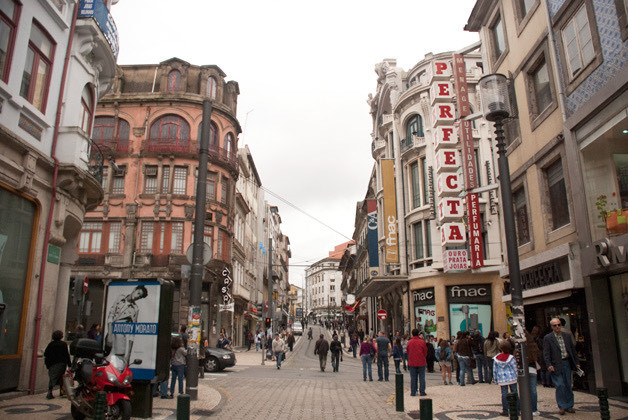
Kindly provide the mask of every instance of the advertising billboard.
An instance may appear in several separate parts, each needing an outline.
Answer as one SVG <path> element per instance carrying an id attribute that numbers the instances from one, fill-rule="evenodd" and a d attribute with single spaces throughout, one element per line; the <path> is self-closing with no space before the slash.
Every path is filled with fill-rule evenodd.
<path id="1" fill-rule="evenodd" d="M 394 162 L 390 159 L 381 159 L 383 188 L 384 208 L 385 253 L 385 263 L 399 263 L 398 246 L 398 224 L 396 214 L 396 196 L 394 174 Z"/>
<path id="2" fill-rule="evenodd" d="M 367 223 L 368 231 L 367 235 L 369 264 L 369 271 L 371 275 L 378 275 L 379 273 L 378 239 L 378 228 L 377 205 L 376 200 L 367 200 Z"/>

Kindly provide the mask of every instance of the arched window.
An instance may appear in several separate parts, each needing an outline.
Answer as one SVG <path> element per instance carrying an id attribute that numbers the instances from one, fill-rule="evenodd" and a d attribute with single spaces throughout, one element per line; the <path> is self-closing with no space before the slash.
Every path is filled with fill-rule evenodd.
<path id="1" fill-rule="evenodd" d="M 423 127 L 421 115 L 415 114 L 409 120 L 406 126 L 406 138 L 408 139 L 412 138 L 412 135 L 416 135 L 418 137 L 424 137 Z"/>
<path id="2" fill-rule="evenodd" d="M 218 129 L 216 125 L 212 122 L 211 121 L 210 127 L 210 131 L 209 146 L 214 148 L 217 147 L 217 137 Z M 199 125 L 198 130 L 198 140 L 200 144 L 201 133 L 202 131 L 202 121 Z"/>
<path id="3" fill-rule="evenodd" d="M 224 148 L 227 155 L 230 155 L 234 150 L 234 138 L 232 133 L 228 133 L 225 135 L 224 142 Z"/>
<path id="4" fill-rule="evenodd" d="M 128 140 L 130 133 L 130 125 L 126 120 L 118 118 L 116 123 L 116 118 L 105 116 L 97 116 L 94 121 L 92 133 L 92 138 L 94 141 L 121 140 Z"/>
<path id="5" fill-rule="evenodd" d="M 189 140 L 190 132 L 190 127 L 186 120 L 177 115 L 165 115 L 156 120 L 151 126 L 150 131 L 150 136 L 151 140 Z"/>
<path id="6" fill-rule="evenodd" d="M 167 91 L 170 92 L 175 92 L 179 90 L 180 81 L 181 77 L 181 73 L 177 70 L 173 70 L 168 74 L 168 78 Z"/>
<path id="7" fill-rule="evenodd" d="M 207 81 L 207 95 L 209 99 L 214 100 L 216 97 L 217 87 L 217 83 L 216 79 L 212 76 L 210 76 Z"/>
<path id="8" fill-rule="evenodd" d="M 83 90 L 81 98 L 82 116 L 81 124 L 81 128 L 88 136 L 91 135 L 92 122 L 94 110 L 94 106 L 93 93 L 91 87 L 88 85 L 86 85 Z"/>

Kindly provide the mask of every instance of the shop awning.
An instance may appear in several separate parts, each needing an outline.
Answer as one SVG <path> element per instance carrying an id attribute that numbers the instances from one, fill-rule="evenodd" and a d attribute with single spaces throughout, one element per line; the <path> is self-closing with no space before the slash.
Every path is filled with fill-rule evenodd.
<path id="1" fill-rule="evenodd" d="M 365 284 L 356 296 L 357 298 L 382 296 L 388 293 L 397 287 L 406 283 L 408 279 L 407 276 L 390 275 L 388 276 L 376 276 L 371 278 L 369 282 Z"/>

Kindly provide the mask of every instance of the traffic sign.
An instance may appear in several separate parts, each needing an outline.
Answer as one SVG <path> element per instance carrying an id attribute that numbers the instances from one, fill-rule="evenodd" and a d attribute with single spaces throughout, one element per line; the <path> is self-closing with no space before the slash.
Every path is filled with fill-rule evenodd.
<path id="1" fill-rule="evenodd" d="M 89 285 L 88 281 L 88 277 L 86 276 L 85 275 L 82 286 L 83 294 L 86 294 L 88 291 L 88 285 Z"/>
<path id="2" fill-rule="evenodd" d="M 377 317 L 382 320 L 386 319 L 387 318 L 387 314 L 386 310 L 382 309 L 379 309 L 377 313 Z"/>

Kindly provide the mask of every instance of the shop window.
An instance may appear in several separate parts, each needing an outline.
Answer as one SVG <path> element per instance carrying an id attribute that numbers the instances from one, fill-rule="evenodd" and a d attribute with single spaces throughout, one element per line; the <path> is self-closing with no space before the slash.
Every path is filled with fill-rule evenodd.
<path id="1" fill-rule="evenodd" d="M 27 299 L 25 291 L 29 289 L 30 284 L 29 267 L 35 266 L 35 262 L 31 260 L 32 238 L 36 236 L 34 231 L 36 212 L 36 207 L 32 202 L 1 188 L 0 189 L 0 274 L 0 315 L 0 356 L 10 356 L 19 357 L 20 344 L 24 333 L 23 327 L 25 324 L 22 319 L 27 313 L 25 304 Z"/>
<path id="2" fill-rule="evenodd" d="M 544 171 L 548 188 L 549 205 L 551 212 L 551 225 L 553 231 L 569 223 L 569 213 L 566 186 L 563 172 L 562 161 L 560 159 L 549 165 Z"/>
<path id="3" fill-rule="evenodd" d="M 20 95 L 42 112 L 45 113 L 47 98 L 50 82 L 50 78 L 53 62 L 55 48 L 55 44 L 52 39 L 39 24 L 38 22 L 33 21 L 20 90 Z"/>
<path id="4" fill-rule="evenodd" d="M 98 222 L 85 222 L 82 227 L 79 239 L 79 253 L 101 253 L 101 246 L 103 231 L 103 224 Z"/>
<path id="5" fill-rule="evenodd" d="M 168 76 L 167 91 L 170 92 L 175 92 L 179 90 L 181 77 L 181 73 L 177 70 L 173 70 L 169 72 Z"/>
<path id="6" fill-rule="evenodd" d="M 9 79 L 9 75 L 15 41 L 16 30 L 19 20 L 21 5 L 14 0 L 6 0 L 1 2 L 0 3 L 0 79 L 7 83 Z"/>

